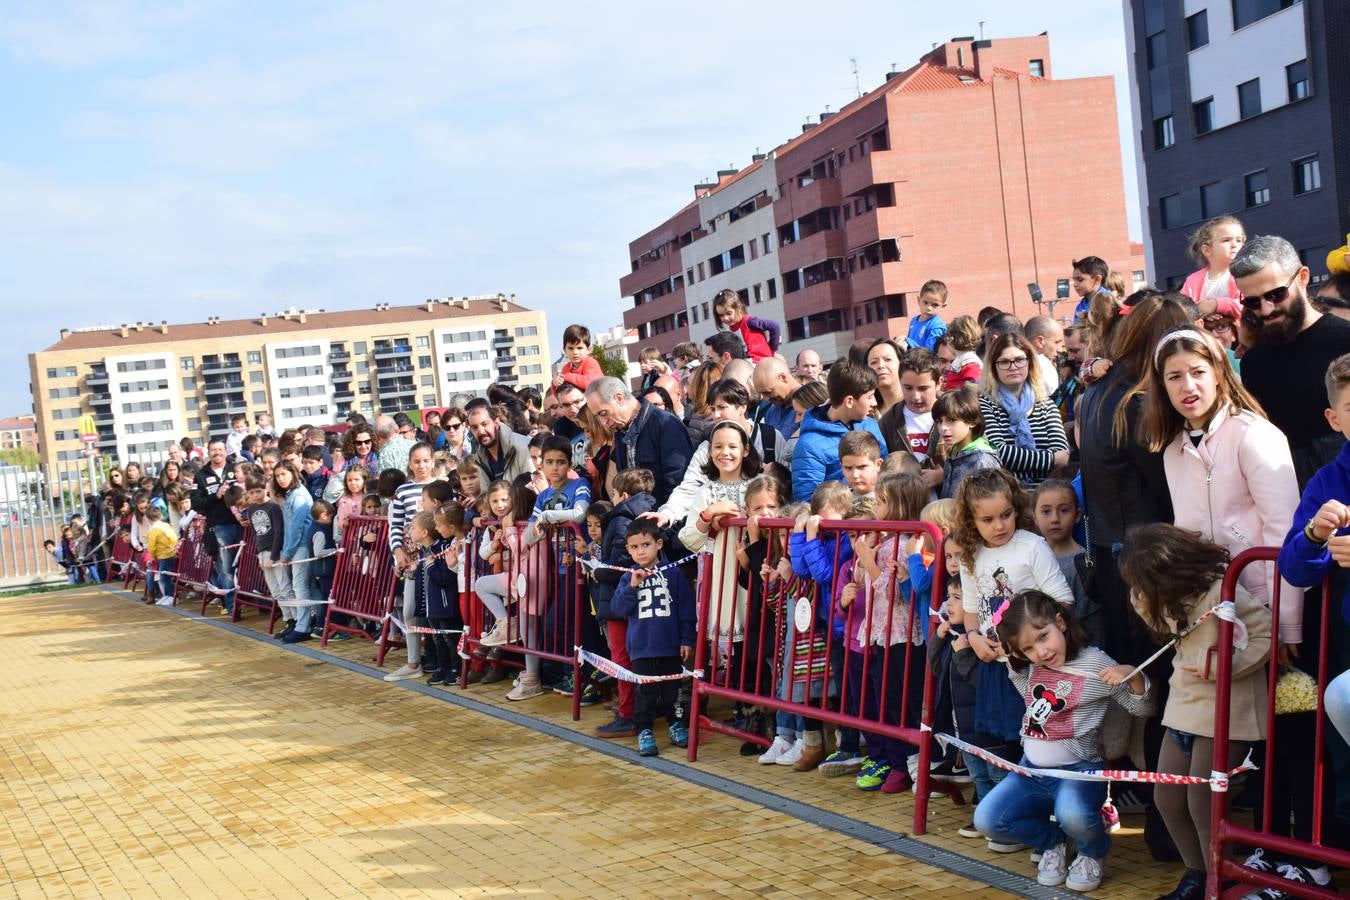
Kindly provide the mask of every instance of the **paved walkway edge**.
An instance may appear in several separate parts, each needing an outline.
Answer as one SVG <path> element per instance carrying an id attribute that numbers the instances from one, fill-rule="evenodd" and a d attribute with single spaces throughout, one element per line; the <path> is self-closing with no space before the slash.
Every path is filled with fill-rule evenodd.
<path id="1" fill-rule="evenodd" d="M 434 688 L 418 681 L 410 680 L 388 684 L 391 689 L 404 689 L 564 741 L 719 792 L 865 842 L 900 855 L 1023 897 L 1072 899 L 1080 894 L 1039 885 L 1036 881 L 946 849 L 919 841 L 906 835 L 771 792 L 752 787 L 679 761 L 662 757 L 642 757 L 625 744 L 602 739 L 460 694 Z M 234 623 L 225 618 L 212 618 L 181 607 L 160 608 L 182 617 L 248 639 L 282 652 L 291 652 L 382 682 L 385 670 L 343 659 L 304 645 L 279 645 L 266 634 Z M 92 585 L 107 593 L 139 604 L 141 595 L 107 585 Z"/>

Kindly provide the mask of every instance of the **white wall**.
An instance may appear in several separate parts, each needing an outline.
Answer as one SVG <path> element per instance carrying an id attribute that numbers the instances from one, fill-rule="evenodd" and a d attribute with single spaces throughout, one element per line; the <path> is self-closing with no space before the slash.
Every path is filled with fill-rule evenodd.
<path id="1" fill-rule="evenodd" d="M 1262 112 L 1287 104 L 1286 66 L 1307 57 L 1305 3 L 1298 3 L 1234 32 L 1231 3 L 1226 0 L 1186 0 L 1184 7 L 1187 16 L 1207 9 L 1209 40 L 1207 45 L 1188 53 L 1187 59 L 1192 103 L 1212 96 L 1214 100 L 1214 129 L 1240 121 L 1237 85 L 1260 77 Z M 1190 114 L 1187 109 L 1177 115 Z"/>
<path id="2" fill-rule="evenodd" d="M 266 343 L 264 347 L 264 358 L 269 389 L 269 403 L 275 429 L 282 430 L 300 424 L 312 424 L 320 420 L 331 420 L 335 409 L 331 379 L 331 366 L 328 360 L 330 341 L 322 338 L 310 338 L 299 340 Z M 318 346 L 318 354 L 282 358 L 278 354 L 281 350 Z M 320 370 L 318 374 L 282 376 L 280 371 L 316 367 Z M 315 409 L 322 407 L 325 412 L 298 416 L 289 415 L 286 410 L 305 407 Z M 294 389 L 320 387 L 323 393 L 295 396 Z M 288 389 L 293 396 L 282 398 L 283 389 Z"/>
<path id="3" fill-rule="evenodd" d="M 448 404 L 455 394 L 482 395 L 497 376 L 496 353 L 492 346 L 495 330 L 487 322 L 459 327 L 436 329 L 433 333 L 433 345 L 437 378 L 437 393 L 441 404 Z M 540 357 L 529 357 L 528 362 L 547 366 L 547 361 Z M 455 354 L 456 362 L 448 362 L 446 358 L 450 354 Z M 425 389 L 418 384 L 419 400 Z M 507 328 L 508 334 L 514 338 L 514 328 Z M 490 372 L 487 378 L 480 377 L 483 371 Z M 461 339 L 466 335 L 473 335 L 472 340 Z M 466 354 L 475 358 L 463 359 Z M 532 376 L 532 380 L 538 381 L 538 376 Z M 460 339 L 452 341 L 452 336 Z"/>
<path id="4" fill-rule="evenodd" d="M 161 448 L 186 432 L 180 388 L 181 378 L 186 374 L 179 369 L 174 353 L 160 353 L 108 356 L 104 360 L 109 379 L 110 408 L 114 419 L 118 458 L 124 459 L 144 453 L 142 448 L 134 453 L 129 450 L 131 444 L 141 448 L 148 444 Z M 168 409 L 127 413 L 123 411 L 123 404 L 168 401 Z M 139 361 L 149 361 L 162 360 L 165 368 L 118 372 L 119 363 L 133 364 Z M 164 389 L 147 390 L 123 389 L 122 384 L 141 382 L 165 381 L 168 385 Z M 173 422 L 171 429 L 131 433 L 130 426 L 167 421 Z"/>

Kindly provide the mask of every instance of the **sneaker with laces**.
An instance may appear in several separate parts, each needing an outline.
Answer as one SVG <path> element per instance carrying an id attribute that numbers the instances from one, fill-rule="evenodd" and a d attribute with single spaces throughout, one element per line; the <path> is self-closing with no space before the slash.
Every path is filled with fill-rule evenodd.
<path id="1" fill-rule="evenodd" d="M 1327 887 L 1331 880 L 1329 872 L 1325 866 L 1320 866 L 1314 869 L 1291 863 L 1273 863 L 1263 858 L 1262 851 L 1258 848 L 1243 865 L 1258 871 L 1268 872 L 1272 870 L 1281 877 L 1295 883 Z M 1281 900 L 1299 895 L 1272 888 L 1266 888 L 1245 895 L 1243 900 Z"/>
<path id="2" fill-rule="evenodd" d="M 612 721 L 596 728 L 594 734 L 599 737 L 608 739 L 634 736 L 636 732 L 633 721 L 629 718 L 624 718 L 616 714 Z"/>
<path id="3" fill-rule="evenodd" d="M 389 682 L 393 682 L 417 678 L 422 675 L 422 669 L 420 664 L 405 664 L 397 670 L 384 676 L 384 681 Z"/>
<path id="4" fill-rule="evenodd" d="M 1078 855 L 1068 867 L 1067 876 L 1064 881 L 1064 886 L 1071 890 L 1082 892 L 1095 890 L 1100 884 L 1102 879 L 1102 861 L 1085 856 Z"/>
<path id="5" fill-rule="evenodd" d="M 668 736 L 671 743 L 676 747 L 685 748 L 688 746 L 688 741 L 689 737 L 687 727 L 681 722 L 678 721 L 671 724 L 668 729 Z"/>
<path id="6" fill-rule="evenodd" d="M 1101 807 L 1100 813 L 1104 828 L 1109 833 L 1113 833 L 1118 832 L 1121 826 L 1120 817 L 1118 812 L 1113 804 L 1109 802 Z"/>
<path id="7" fill-rule="evenodd" d="M 561 695 L 570 696 L 574 693 L 574 681 L 572 673 L 569 670 L 557 683 L 552 686 L 553 692 Z"/>
<path id="8" fill-rule="evenodd" d="M 162 607 L 172 607 L 175 603 L 175 597 L 166 595 L 157 600 L 155 605 Z"/>
<path id="9" fill-rule="evenodd" d="M 580 698 L 580 705 L 584 707 L 598 704 L 603 701 L 603 695 L 599 688 L 592 685 L 584 689 Z"/>
<path id="10" fill-rule="evenodd" d="M 777 762 L 780 757 L 792 747 L 792 742 L 782 736 L 776 736 L 769 749 L 758 757 L 759 764 L 773 764 Z"/>
<path id="11" fill-rule="evenodd" d="M 930 777 L 935 780 L 961 784 L 971 784 L 972 779 L 965 765 L 959 761 L 958 755 L 940 762 L 930 770 Z"/>
<path id="12" fill-rule="evenodd" d="M 1067 874 L 1067 855 L 1068 849 L 1066 844 L 1060 844 L 1042 852 L 1042 857 L 1038 864 L 1037 882 L 1044 886 L 1057 886 L 1065 882 Z"/>
<path id="13" fill-rule="evenodd" d="M 775 764 L 782 766 L 793 766 L 802 758 L 802 754 L 805 748 L 805 743 L 803 738 L 797 738 L 788 749 L 775 760 Z"/>
<path id="14" fill-rule="evenodd" d="M 862 770 L 855 780 L 855 786 L 859 789 L 865 791 L 879 791 L 892 772 L 892 767 L 884 761 L 879 761 L 869 769 Z"/>
<path id="15" fill-rule="evenodd" d="M 821 773 L 827 777 L 834 777 L 857 773 L 861 768 L 865 758 L 855 751 L 837 750 L 826 756 L 818 768 Z"/>
<path id="16" fill-rule="evenodd" d="M 1027 845 L 1021 843 L 990 838 L 987 841 L 987 849 L 992 852 L 1004 854 L 1013 853 L 1026 849 Z"/>
<path id="17" fill-rule="evenodd" d="M 637 748 L 640 756 L 647 757 L 654 757 L 659 755 L 659 748 L 657 744 L 652 730 L 650 728 L 641 730 L 637 737 Z"/>
<path id="18" fill-rule="evenodd" d="M 968 824 L 958 829 L 958 835 L 968 838 L 979 838 L 983 836 L 976 827 L 973 818 Z"/>
<path id="19" fill-rule="evenodd" d="M 481 637 L 479 642 L 481 646 L 492 647 L 498 647 L 508 643 L 508 637 L 509 619 L 498 619 L 491 630 L 484 633 Z"/>

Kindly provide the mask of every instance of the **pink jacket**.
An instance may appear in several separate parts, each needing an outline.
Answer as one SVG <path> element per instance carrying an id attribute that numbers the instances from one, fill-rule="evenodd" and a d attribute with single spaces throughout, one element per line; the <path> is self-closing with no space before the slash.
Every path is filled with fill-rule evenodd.
<path id="1" fill-rule="evenodd" d="M 1283 433 L 1267 420 L 1250 412 L 1217 411 L 1198 447 L 1194 446 L 1184 429 L 1164 451 L 1164 465 L 1177 527 L 1197 531 L 1235 556 L 1254 546 L 1281 547 L 1300 499 L 1288 442 Z M 1301 643 L 1303 592 L 1284 581 L 1280 590 L 1279 640 L 1286 643 Z M 1271 600 L 1272 565 L 1253 564 L 1245 569 L 1239 581 L 1256 598 L 1269 607 Z"/>
<path id="2" fill-rule="evenodd" d="M 1218 298 L 1216 312 L 1234 319 L 1240 318 L 1242 311 L 1241 301 L 1242 295 L 1236 284 L 1235 280 L 1230 273 L 1227 277 L 1228 292 L 1226 296 Z M 1198 303 L 1202 298 L 1208 267 L 1193 272 L 1185 281 L 1181 289 L 1181 293 Z"/>

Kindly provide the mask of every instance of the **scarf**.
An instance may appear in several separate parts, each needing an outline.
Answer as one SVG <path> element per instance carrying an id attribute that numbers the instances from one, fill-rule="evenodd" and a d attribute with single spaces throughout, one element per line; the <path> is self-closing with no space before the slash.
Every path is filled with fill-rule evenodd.
<path id="1" fill-rule="evenodd" d="M 634 418 L 624 430 L 622 434 L 622 440 L 626 453 L 625 458 L 622 462 L 624 468 L 632 468 L 637 466 L 636 444 L 642 428 L 651 409 L 651 405 L 644 400 L 640 404 L 639 411 L 635 414 Z"/>
<path id="2" fill-rule="evenodd" d="M 1034 437 L 1029 424 L 1028 415 L 1032 409 L 1035 401 L 1034 391 L 1024 384 L 1020 398 L 1000 384 L 998 390 L 1000 404 L 1007 414 L 1015 446 L 1022 449 L 1037 450 Z"/>

